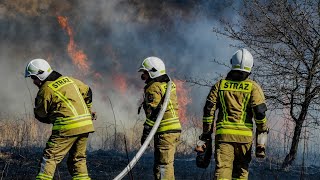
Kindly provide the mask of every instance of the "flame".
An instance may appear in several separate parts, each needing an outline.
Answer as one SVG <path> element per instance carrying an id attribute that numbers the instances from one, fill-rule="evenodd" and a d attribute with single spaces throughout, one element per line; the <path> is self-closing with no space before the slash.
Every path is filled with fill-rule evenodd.
<path id="1" fill-rule="evenodd" d="M 89 72 L 90 66 L 88 62 L 86 61 L 88 60 L 86 54 L 81 50 L 77 49 L 77 47 L 74 40 L 73 31 L 71 27 L 69 26 L 67 18 L 62 16 L 57 16 L 58 21 L 60 25 L 67 33 L 69 37 L 69 42 L 67 48 L 68 53 L 73 62 L 81 71 L 81 72 L 86 74 Z"/>
<path id="2" fill-rule="evenodd" d="M 190 91 L 191 89 L 185 85 L 185 81 L 179 80 L 174 80 L 174 81 L 176 85 L 178 99 L 179 109 L 179 117 L 181 122 L 186 122 L 187 118 L 187 105 L 192 102 L 192 100 L 189 96 Z"/>
<path id="3" fill-rule="evenodd" d="M 113 80 L 114 84 L 117 89 L 115 90 L 119 90 L 121 94 L 125 94 L 127 90 L 127 83 L 126 78 L 122 75 L 116 74 L 114 75 L 113 76 Z"/>

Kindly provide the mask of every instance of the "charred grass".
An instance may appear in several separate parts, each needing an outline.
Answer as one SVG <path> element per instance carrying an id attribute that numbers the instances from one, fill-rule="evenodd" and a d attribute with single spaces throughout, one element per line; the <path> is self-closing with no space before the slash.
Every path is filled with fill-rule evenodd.
<path id="1" fill-rule="evenodd" d="M 35 179 L 38 168 L 38 164 L 42 154 L 42 148 L 10 148 L 12 149 L 2 148 L 0 155 L 0 173 L 1 179 L 22 179 Z M 92 179 L 100 180 L 107 179 L 112 179 L 118 175 L 128 163 L 128 159 L 127 154 L 113 150 L 99 150 L 97 151 L 88 152 L 87 163 L 90 175 Z M 254 159 L 251 164 L 250 169 L 250 174 L 249 179 L 269 180 L 270 179 L 320 179 L 319 167 L 313 166 L 305 167 L 303 176 L 300 172 L 302 167 L 296 166 L 287 171 L 280 170 L 280 163 L 278 166 L 275 162 L 271 162 L 267 159 L 263 161 L 258 161 Z M 208 180 L 213 178 L 214 160 L 207 169 L 201 169 L 196 167 L 195 162 L 195 156 L 178 153 L 175 160 L 175 173 L 176 179 L 187 179 Z M 137 164 L 129 174 L 123 179 L 153 179 L 152 173 L 153 163 L 153 158 L 152 149 L 150 148 L 147 153 L 145 153 Z M 72 179 L 68 172 L 65 158 L 58 166 L 55 175 L 55 180 Z M 133 152 L 128 154 L 129 160 L 136 154 Z"/>

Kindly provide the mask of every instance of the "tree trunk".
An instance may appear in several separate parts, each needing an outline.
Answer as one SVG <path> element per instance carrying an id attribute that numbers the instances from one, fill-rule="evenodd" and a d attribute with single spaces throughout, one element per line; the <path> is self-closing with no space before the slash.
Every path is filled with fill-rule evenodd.
<path id="1" fill-rule="evenodd" d="M 289 154 L 287 154 L 282 165 L 282 169 L 288 168 L 291 164 L 292 166 L 292 162 L 295 160 L 298 148 L 298 146 L 300 139 L 300 133 L 301 135 L 303 121 L 298 121 L 296 124 L 294 131 L 294 136 L 293 136 L 290 150 Z"/>

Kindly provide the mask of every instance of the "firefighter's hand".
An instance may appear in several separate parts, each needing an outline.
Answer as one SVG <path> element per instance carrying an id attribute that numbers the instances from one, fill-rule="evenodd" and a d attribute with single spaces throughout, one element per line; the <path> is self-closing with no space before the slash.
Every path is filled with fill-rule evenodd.
<path id="1" fill-rule="evenodd" d="M 204 152 L 206 147 L 206 142 L 201 140 L 198 140 L 196 144 L 196 146 L 194 150 L 196 152 Z"/>
<path id="2" fill-rule="evenodd" d="M 91 114 L 92 120 L 96 120 L 97 119 L 97 115 L 96 112 L 91 112 Z"/>

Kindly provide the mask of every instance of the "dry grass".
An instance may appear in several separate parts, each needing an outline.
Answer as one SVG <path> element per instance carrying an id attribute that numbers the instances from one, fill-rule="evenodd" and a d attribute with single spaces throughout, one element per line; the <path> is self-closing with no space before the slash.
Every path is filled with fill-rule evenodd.
<path id="1" fill-rule="evenodd" d="M 22 177 L 29 173 L 35 174 L 37 170 L 38 159 L 40 159 L 42 150 L 47 140 L 51 133 L 51 126 L 39 122 L 30 115 L 14 116 L 1 114 L 0 119 L 0 171 L 2 170 L 2 176 L 7 177 Z M 96 132 L 90 136 L 88 158 L 89 168 L 93 168 L 92 172 L 96 178 L 102 175 L 110 178 L 116 174 L 113 170 L 114 161 L 110 161 L 113 157 L 112 152 L 116 152 L 118 157 L 121 161 L 120 167 L 125 167 L 127 150 L 130 159 L 140 147 L 140 139 L 142 131 L 142 121 L 138 119 L 132 127 L 125 127 L 125 125 L 119 125 L 117 133 L 115 134 L 115 128 L 113 124 L 108 124 L 104 127 L 96 127 Z M 268 153 L 268 158 L 262 161 L 254 159 L 251 167 L 261 169 L 262 172 L 268 171 L 273 177 L 272 173 L 279 174 L 282 161 L 289 148 L 291 135 L 289 127 L 284 127 L 282 131 L 271 129 L 269 136 Z M 177 164 L 182 162 L 187 164 L 192 171 L 188 171 L 189 175 L 195 175 L 194 177 L 202 176 L 199 169 L 195 169 L 194 159 L 195 155 L 194 150 L 194 145 L 201 131 L 201 122 L 198 118 L 191 117 L 188 123 L 183 124 L 183 129 L 181 138 L 181 142 L 177 148 Z M 306 134 L 301 141 L 301 150 L 295 164 L 290 171 L 294 171 L 295 174 L 299 174 L 300 170 L 307 176 L 311 175 L 310 167 L 313 174 L 320 174 L 318 171 L 314 172 L 315 165 L 319 162 L 320 156 L 318 152 L 319 147 L 319 142 L 315 141 L 319 135 L 314 134 L 312 139 Z M 140 176 L 140 172 L 152 165 L 153 142 L 145 154 L 142 158 L 136 169 L 136 175 Z M 67 171 L 61 171 L 63 177 L 68 177 Z M 106 153 L 104 158 L 97 158 L 100 153 Z M 103 172 L 105 168 L 110 169 L 109 173 Z M 212 174 L 210 170 L 201 172 Z M 148 167 L 144 167 L 145 163 L 149 163 Z M 65 169 L 65 165 L 61 165 L 61 169 Z M 12 169 L 13 165 L 20 168 Z M 186 172 L 179 175 L 181 178 Z M 90 156 L 95 159 L 89 160 Z M 119 167 L 118 171 L 122 170 Z M 209 167 L 214 168 L 214 166 Z"/>
<path id="2" fill-rule="evenodd" d="M 0 121 L 0 147 L 22 148 L 23 147 L 39 147 L 44 145 L 47 140 L 49 136 L 51 131 L 51 127 L 47 125 L 44 125 L 36 120 L 30 115 L 24 116 L 15 116 L 11 117 L 7 116 L 1 116 Z"/>

